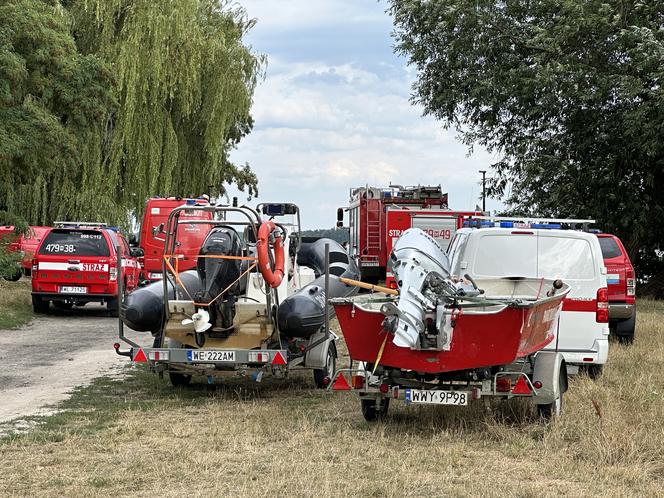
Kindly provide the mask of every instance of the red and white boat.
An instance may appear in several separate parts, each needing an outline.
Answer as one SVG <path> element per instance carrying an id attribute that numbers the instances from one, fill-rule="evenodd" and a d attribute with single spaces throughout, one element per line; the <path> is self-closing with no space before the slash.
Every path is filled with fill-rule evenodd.
<path id="1" fill-rule="evenodd" d="M 351 359 L 360 362 L 360 367 L 338 370 L 329 384 L 333 390 L 356 390 L 362 398 L 362 412 L 367 420 L 375 420 L 386 414 L 390 399 L 396 398 L 411 403 L 466 405 L 472 400 L 485 396 L 532 396 L 541 416 L 547 417 L 559 413 L 563 394 L 568 387 L 564 360 L 559 352 L 540 351 L 554 340 L 563 299 L 571 288 L 559 280 L 523 278 L 499 278 L 460 283 L 459 279 L 445 274 L 446 256 L 425 233 L 408 230 L 406 239 L 394 252 L 395 272 L 401 285 L 399 295 L 386 297 L 379 294 L 366 294 L 332 301 Z"/>

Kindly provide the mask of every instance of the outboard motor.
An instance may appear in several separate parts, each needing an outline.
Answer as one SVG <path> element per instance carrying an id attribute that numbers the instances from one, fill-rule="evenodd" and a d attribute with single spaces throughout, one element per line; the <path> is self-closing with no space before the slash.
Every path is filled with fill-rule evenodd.
<path id="1" fill-rule="evenodd" d="M 210 257 L 199 257 L 197 263 L 197 270 L 203 289 L 194 296 L 198 303 L 207 303 L 212 301 L 224 290 L 224 295 L 215 300 L 208 310 L 212 327 L 208 335 L 215 337 L 227 337 L 232 331 L 236 298 L 240 291 L 241 260 Z M 213 228 L 208 235 L 199 252 L 199 256 L 242 256 L 242 249 L 240 239 L 234 228 L 221 226 Z"/>
<path id="2" fill-rule="evenodd" d="M 427 311 L 433 311 L 435 316 L 437 304 L 436 296 L 428 296 L 425 290 L 431 283 L 444 284 L 449 280 L 450 272 L 450 264 L 446 253 L 434 239 L 418 228 L 412 228 L 405 231 L 395 244 L 390 257 L 393 263 L 393 272 L 400 289 L 399 299 L 396 307 L 386 306 L 387 309 L 392 308 L 392 316 L 387 316 L 384 326 L 387 330 L 394 332 L 395 336 L 393 341 L 396 346 L 411 348 L 416 346 L 421 333 L 425 331 L 425 319 Z"/>

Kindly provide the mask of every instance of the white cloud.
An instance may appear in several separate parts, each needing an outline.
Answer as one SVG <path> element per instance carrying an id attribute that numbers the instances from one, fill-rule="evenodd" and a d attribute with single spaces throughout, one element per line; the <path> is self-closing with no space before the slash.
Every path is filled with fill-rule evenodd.
<path id="1" fill-rule="evenodd" d="M 455 140 L 455 131 L 444 131 L 434 119 L 421 117 L 421 110 L 409 102 L 410 84 L 414 76 L 402 60 L 391 54 L 390 21 L 383 12 L 386 5 L 370 0 L 289 1 L 285 2 L 252 0 L 244 2 L 250 15 L 259 18 L 251 41 L 255 49 L 269 55 L 267 78 L 257 89 L 254 108 L 255 130 L 243 140 L 232 158 L 239 162 L 248 161 L 259 176 L 259 189 L 263 201 L 289 200 L 302 206 L 305 227 L 333 226 L 336 207 L 346 204 L 349 188 L 365 184 L 386 185 L 390 182 L 401 184 L 441 184 L 450 194 L 451 207 L 462 209 L 474 208 L 480 191 L 478 169 L 485 169 L 493 158 L 480 149 L 470 158 L 466 158 L 466 148 Z M 368 21 L 383 25 L 382 31 L 371 30 L 371 37 L 365 37 L 348 26 Z M 322 39 L 343 40 L 349 43 L 343 51 L 341 41 L 328 47 L 324 44 L 307 47 L 314 29 Z M 488 208 L 494 208 L 499 204 L 488 202 Z M 356 46 L 364 48 L 362 54 L 355 50 Z"/>

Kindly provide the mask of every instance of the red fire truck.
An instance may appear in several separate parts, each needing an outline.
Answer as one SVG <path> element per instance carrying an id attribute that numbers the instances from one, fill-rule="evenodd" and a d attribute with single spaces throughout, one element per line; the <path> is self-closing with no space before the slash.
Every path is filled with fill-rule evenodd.
<path id="1" fill-rule="evenodd" d="M 465 216 L 475 216 L 482 215 L 482 211 L 453 211 L 448 208 L 448 194 L 442 192 L 441 186 L 418 186 L 408 187 L 392 185 L 388 187 L 360 187 L 351 189 L 349 207 L 337 210 L 338 228 L 343 226 L 344 211 L 348 211 L 349 243 L 349 255 L 355 258 L 360 268 L 363 280 L 373 283 L 383 280 L 389 285 L 391 281 L 390 261 L 389 257 L 393 244 L 406 229 L 413 227 L 420 228 L 437 240 L 443 249 L 447 249 L 457 229 L 461 227 Z"/>

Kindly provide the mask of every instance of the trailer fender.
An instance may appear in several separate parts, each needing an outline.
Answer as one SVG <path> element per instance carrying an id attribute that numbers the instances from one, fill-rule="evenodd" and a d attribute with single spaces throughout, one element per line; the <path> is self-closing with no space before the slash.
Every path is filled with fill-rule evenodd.
<path id="1" fill-rule="evenodd" d="M 329 349 L 336 338 L 335 334 L 331 334 L 330 339 L 322 342 L 306 352 L 304 362 L 305 366 L 317 369 L 322 369 L 326 367 L 327 355 Z M 313 344 L 325 337 L 324 331 L 320 331 L 312 335 L 307 344 Z"/>
<path id="2" fill-rule="evenodd" d="M 544 352 L 540 351 L 535 355 L 532 379 L 533 384 L 538 381 L 542 384 L 541 388 L 536 390 L 537 394 L 534 398 L 535 404 L 549 404 L 554 402 L 563 393 L 567 390 L 568 385 L 567 372 L 563 355 L 558 352 Z"/>

